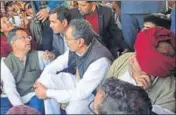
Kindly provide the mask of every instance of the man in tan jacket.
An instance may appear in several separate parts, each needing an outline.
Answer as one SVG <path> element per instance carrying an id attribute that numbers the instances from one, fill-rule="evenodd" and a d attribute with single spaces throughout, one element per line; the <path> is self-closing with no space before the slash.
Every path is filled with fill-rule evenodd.
<path id="1" fill-rule="evenodd" d="M 140 86 L 144 88 L 148 94 L 151 100 L 153 107 L 153 111 L 157 113 L 161 113 L 162 110 L 166 111 L 171 110 L 169 111 L 175 112 L 175 100 L 174 96 L 175 88 L 175 82 L 176 80 L 174 76 L 175 66 L 176 68 L 175 56 L 176 58 L 175 51 L 176 46 L 175 43 L 175 37 L 173 33 L 166 29 L 161 27 L 154 27 L 156 28 L 151 28 L 143 31 L 138 34 L 136 42 L 134 46 L 135 50 L 135 53 L 127 53 L 115 60 L 111 67 L 109 72 L 108 73 L 108 77 L 112 77 L 113 76 L 117 77 L 117 78 L 128 82 L 135 85 Z M 157 111 L 155 107 L 160 107 L 163 109 L 158 111 Z"/>

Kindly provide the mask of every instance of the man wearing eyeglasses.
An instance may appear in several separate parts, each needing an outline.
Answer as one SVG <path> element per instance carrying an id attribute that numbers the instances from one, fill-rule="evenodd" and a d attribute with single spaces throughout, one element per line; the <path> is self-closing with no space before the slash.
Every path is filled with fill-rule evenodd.
<path id="1" fill-rule="evenodd" d="M 95 38 L 94 33 L 91 26 L 89 22 L 83 19 L 75 19 L 70 22 L 68 27 L 65 33 L 66 42 L 70 50 L 66 52 L 60 56 L 45 68 L 38 81 L 34 84 L 36 95 L 41 99 L 45 99 L 46 103 L 57 101 L 58 106 L 55 106 L 57 111 L 58 110 L 60 103 L 69 103 L 66 109 L 66 114 L 86 114 L 89 112 L 88 105 L 93 99 L 94 97 L 93 93 L 102 80 L 105 76 L 110 66 L 113 59 L 112 55 L 108 49 L 104 46 Z M 70 73 L 68 67 L 72 65 L 75 69 L 75 73 Z M 54 112 L 51 114 L 60 114 L 55 112 Z M 50 111 L 47 111 L 47 115 L 48 113 Z"/>
<path id="2" fill-rule="evenodd" d="M 39 99 L 35 96 L 35 91 L 34 93 L 33 85 L 36 80 L 40 75 L 41 72 L 50 60 L 45 60 L 43 57 L 44 52 L 40 51 L 35 51 L 31 50 L 31 36 L 27 36 L 29 35 L 21 28 L 15 28 L 10 31 L 7 36 L 8 43 L 10 44 L 12 48 L 12 52 L 9 54 L 7 58 L 1 60 L 1 77 L 3 84 L 3 93 L 1 96 L 1 114 L 5 114 L 8 110 L 10 108 L 13 106 L 22 105 L 27 105 L 36 109 L 42 113 L 44 113 L 43 101 Z"/>

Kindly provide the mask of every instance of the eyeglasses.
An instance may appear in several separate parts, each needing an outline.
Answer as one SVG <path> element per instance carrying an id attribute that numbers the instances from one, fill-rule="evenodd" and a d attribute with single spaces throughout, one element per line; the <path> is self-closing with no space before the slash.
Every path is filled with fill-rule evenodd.
<path id="1" fill-rule="evenodd" d="M 17 35 L 13 37 L 12 40 L 15 40 L 19 39 L 23 40 L 28 39 L 32 39 L 32 37 L 30 36 L 21 36 Z"/>
<path id="2" fill-rule="evenodd" d="M 93 111 L 95 110 L 93 109 L 92 108 L 93 105 L 92 105 L 94 101 L 93 99 L 89 104 L 88 107 L 91 112 L 92 113 L 96 115 L 99 115 Z"/>

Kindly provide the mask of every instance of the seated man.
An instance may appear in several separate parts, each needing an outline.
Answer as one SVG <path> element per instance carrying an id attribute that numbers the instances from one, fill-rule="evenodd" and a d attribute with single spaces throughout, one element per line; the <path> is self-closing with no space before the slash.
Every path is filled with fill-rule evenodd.
<path id="1" fill-rule="evenodd" d="M 145 90 L 137 86 L 135 86 L 127 82 L 122 81 L 113 77 L 106 79 L 105 81 L 100 87 L 97 92 L 94 102 L 94 113 L 99 114 L 132 114 L 136 115 L 141 114 L 151 114 L 152 112 L 152 105 L 147 93 L 146 94 Z"/>
<path id="2" fill-rule="evenodd" d="M 128 53 L 123 55 L 114 61 L 112 65 L 108 74 L 108 77 L 114 76 L 118 78 L 119 79 L 123 80 L 135 85 L 143 87 L 147 92 L 151 100 L 153 106 L 154 105 L 158 105 L 173 112 L 175 112 L 175 100 L 174 96 L 175 88 L 175 84 L 176 80 L 174 76 L 175 66 L 176 68 L 175 57 L 175 47 L 176 49 L 175 41 L 175 37 L 173 33 L 171 31 L 161 27 L 155 27 L 140 32 L 137 37 L 134 48 L 135 48 L 135 53 Z"/>
<path id="3" fill-rule="evenodd" d="M 27 34 L 23 29 L 19 28 L 16 28 L 11 30 L 8 34 L 7 39 L 11 46 L 13 51 L 9 54 L 7 58 L 1 60 L 1 78 L 3 85 L 3 93 L 1 96 L 1 114 L 5 114 L 11 106 L 23 105 L 25 104 L 31 107 L 35 108 L 42 113 L 44 113 L 43 104 L 43 100 L 38 99 L 35 95 L 34 88 L 33 90 L 33 85 L 35 82 L 39 77 L 41 72 L 44 68 L 48 61 L 49 60 L 44 60 L 43 57 L 44 52 L 31 50 L 31 37 L 27 35 Z"/>
<path id="4" fill-rule="evenodd" d="M 66 7 L 61 6 L 61 7 L 56 8 L 50 11 L 49 19 L 50 21 L 50 26 L 54 33 L 53 38 L 53 40 L 52 47 L 53 45 L 52 54 L 53 52 L 56 58 L 58 56 L 61 55 L 68 50 L 68 47 L 65 41 L 64 37 L 64 33 L 67 28 L 69 23 L 70 23 L 71 19 L 71 15 L 69 11 Z"/>
<path id="5" fill-rule="evenodd" d="M 10 22 L 6 16 L 2 16 L 4 17 L 0 17 L 1 24 L 0 27 L 0 31 L 2 32 L 1 36 L 0 34 L 1 40 L 0 44 L 1 42 L 0 48 L 1 46 L 0 56 L 3 57 L 7 57 L 8 55 L 12 50 L 8 42 L 6 37 L 7 37 L 9 31 L 10 31 L 16 27 Z M 36 45 L 35 40 L 33 40 L 31 41 L 32 45 L 32 49 L 36 49 Z"/>
<path id="6" fill-rule="evenodd" d="M 69 51 L 60 56 L 49 65 L 45 68 L 38 81 L 34 85 L 37 96 L 41 99 L 46 99 L 45 103 L 50 103 L 47 101 L 55 101 L 55 100 L 59 103 L 69 103 L 66 109 L 67 114 L 85 114 L 89 112 L 88 105 L 93 99 L 94 97 L 93 93 L 94 91 L 105 76 L 111 64 L 111 60 L 114 60 L 111 54 L 106 47 L 105 47 L 94 37 L 94 33 L 91 26 L 89 22 L 83 19 L 73 19 L 70 23 L 65 33 L 65 38 L 69 48 Z M 74 65 L 72 69 L 76 70 L 76 75 L 69 73 L 70 70 L 66 68 L 71 65 Z M 45 114 L 51 114 L 47 110 Z M 53 114 L 59 114 L 59 110 L 58 113 L 54 112 Z M 57 111 L 59 107 L 57 105 L 56 109 Z"/>

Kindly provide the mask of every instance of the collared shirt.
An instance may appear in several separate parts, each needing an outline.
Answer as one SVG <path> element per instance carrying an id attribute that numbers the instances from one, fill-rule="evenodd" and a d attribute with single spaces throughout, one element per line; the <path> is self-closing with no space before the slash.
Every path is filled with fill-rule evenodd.
<path id="1" fill-rule="evenodd" d="M 62 37 L 64 41 L 64 52 L 68 51 L 69 49 L 67 44 L 65 38 L 64 34 L 60 34 L 61 38 Z"/>
<path id="2" fill-rule="evenodd" d="M 116 14 L 114 14 L 115 21 L 119 28 L 119 29 L 123 29 L 121 27 L 120 16 L 119 16 Z"/>
<path id="3" fill-rule="evenodd" d="M 75 87 L 71 89 L 67 90 L 48 89 L 47 92 L 47 97 L 49 98 L 53 98 L 57 100 L 57 102 L 62 103 L 66 103 L 72 101 L 85 99 L 91 95 L 93 94 L 91 93 L 95 90 L 102 80 L 106 75 L 107 71 L 109 71 L 109 70 L 111 63 L 108 58 L 103 57 L 91 63 L 87 69 L 83 76 L 83 78 L 78 81 L 75 81 L 76 83 Z M 63 69 L 68 67 L 68 62 L 69 52 L 67 51 L 56 59 L 49 65 L 47 66 L 41 75 L 39 79 L 39 81 L 41 77 L 41 79 L 41 81 L 46 79 L 43 79 L 42 80 L 42 76 L 44 78 L 44 77 L 52 75 L 56 75 L 56 72 L 59 71 L 63 70 Z M 74 74 L 74 80 L 76 80 L 76 76 Z"/>
<path id="4" fill-rule="evenodd" d="M 3 95 L 2 93 L 1 97 L 6 97 L 6 95 L 13 106 L 20 105 L 22 105 L 28 102 L 29 102 L 29 101 L 35 94 L 35 92 L 28 93 L 28 94 L 22 97 L 21 98 L 16 88 L 16 83 L 14 77 L 6 65 L 3 60 L 5 59 L 3 58 L 2 57 L 1 64 L 1 79 L 3 82 Z M 43 53 L 45 52 L 41 51 L 38 51 L 39 65 L 41 70 L 43 70 L 45 66 L 46 66 L 48 61 L 43 58 Z M 25 61 L 24 62 L 25 64 Z"/>

